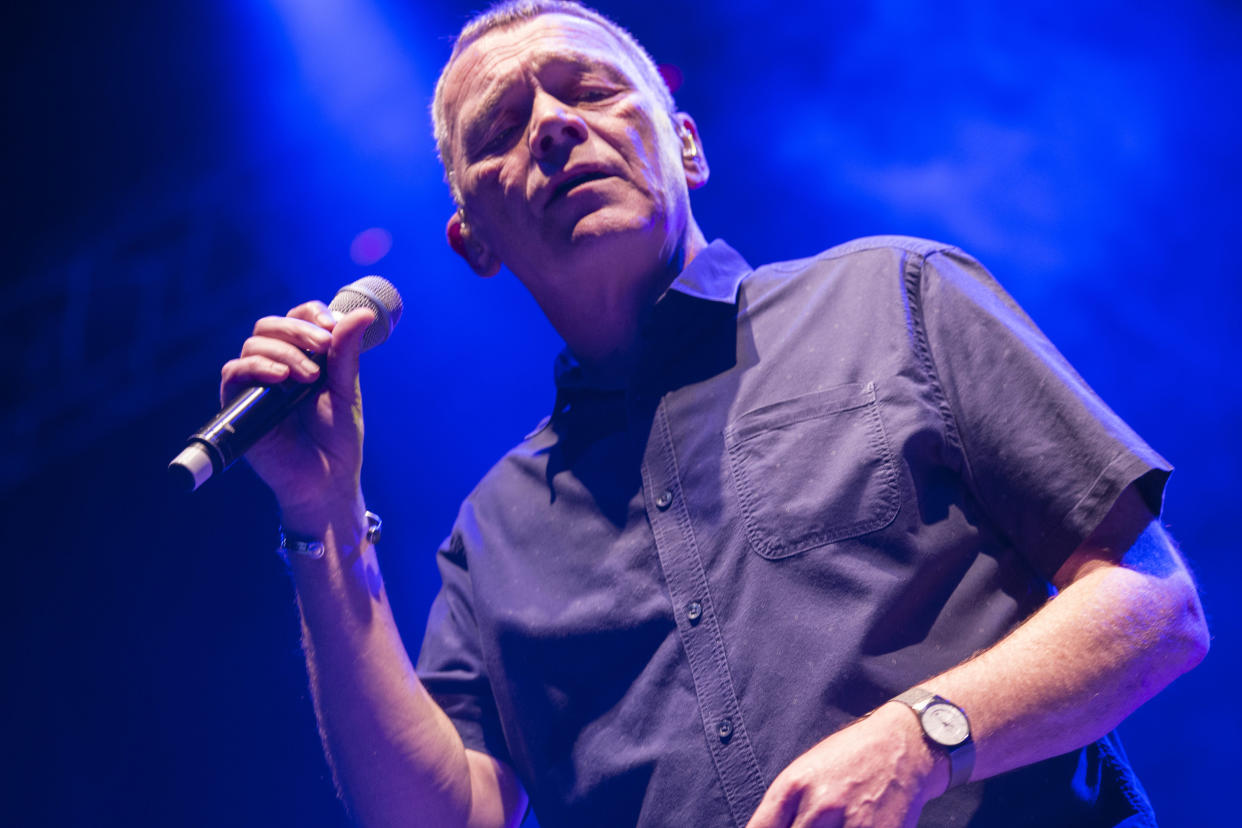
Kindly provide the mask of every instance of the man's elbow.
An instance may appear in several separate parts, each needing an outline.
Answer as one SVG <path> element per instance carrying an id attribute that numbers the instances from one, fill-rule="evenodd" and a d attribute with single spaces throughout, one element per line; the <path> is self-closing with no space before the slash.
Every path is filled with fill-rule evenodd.
<path id="1" fill-rule="evenodd" d="M 1128 573 L 1127 578 L 1135 591 L 1130 594 L 1138 599 L 1132 607 L 1138 617 L 1133 617 L 1149 647 L 1160 655 L 1170 680 L 1198 665 L 1208 653 L 1210 636 L 1196 585 L 1172 539 L 1157 520 L 1152 520 L 1121 559 L 1119 569 Z"/>
<path id="2" fill-rule="evenodd" d="M 1210 644 L 1210 636 L 1197 590 L 1188 572 L 1179 567 L 1177 571 L 1157 576 L 1130 572 L 1126 577 L 1129 584 L 1126 592 L 1130 595 L 1127 624 L 1132 631 L 1135 653 L 1145 653 L 1139 664 L 1146 663 L 1137 676 L 1149 698 L 1176 678 L 1198 665 L 1207 654 Z"/>
<path id="3" fill-rule="evenodd" d="M 1174 640 L 1176 647 L 1176 656 L 1180 662 L 1179 675 L 1188 671 L 1198 665 L 1206 656 L 1210 647 L 1210 634 L 1198 593 L 1188 573 L 1184 571 L 1174 580 L 1178 582 L 1174 588 L 1173 604 L 1171 610 L 1172 619 L 1169 625 L 1170 637 Z"/>

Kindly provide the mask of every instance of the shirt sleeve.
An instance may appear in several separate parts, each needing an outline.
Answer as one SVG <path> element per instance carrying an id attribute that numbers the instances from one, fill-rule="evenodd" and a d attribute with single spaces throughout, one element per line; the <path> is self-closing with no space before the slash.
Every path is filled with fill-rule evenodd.
<path id="1" fill-rule="evenodd" d="M 995 524 L 1044 577 L 1049 579 L 1106 515 L 1121 492 L 1135 482 L 1153 515 L 1158 515 L 1171 466 L 1105 405 L 1014 301 L 979 263 L 955 248 L 933 252 L 909 273 L 917 281 L 911 292 L 925 332 L 927 359 L 941 391 L 951 434 L 960 447 L 969 485 Z"/>
<path id="2" fill-rule="evenodd" d="M 442 586 L 432 605 L 416 668 L 421 681 L 455 726 L 466 748 L 485 753 L 501 761 L 511 764 L 485 665 L 473 608 L 471 581 L 466 555 L 460 532 L 455 529 L 438 552 L 437 563 L 442 579 Z"/>

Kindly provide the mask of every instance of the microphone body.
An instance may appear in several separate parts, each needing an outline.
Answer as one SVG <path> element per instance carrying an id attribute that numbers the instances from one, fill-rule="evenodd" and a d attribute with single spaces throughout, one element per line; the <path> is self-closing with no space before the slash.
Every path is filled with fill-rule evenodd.
<path id="1" fill-rule="evenodd" d="M 219 413 L 188 438 L 187 447 L 168 465 L 169 474 L 179 488 L 191 492 L 212 476 L 227 469 L 263 436 L 282 421 L 304 400 L 321 388 L 326 379 L 325 355 L 312 356 L 322 369 L 314 381 L 306 383 L 290 380 L 271 386 L 259 385 L 245 388 L 224 406 Z M 378 276 L 369 276 L 341 289 L 330 305 L 329 309 L 341 315 L 359 307 L 369 307 L 377 317 L 363 336 L 362 350 L 366 350 L 385 341 L 403 312 L 401 298 L 392 284 Z"/>

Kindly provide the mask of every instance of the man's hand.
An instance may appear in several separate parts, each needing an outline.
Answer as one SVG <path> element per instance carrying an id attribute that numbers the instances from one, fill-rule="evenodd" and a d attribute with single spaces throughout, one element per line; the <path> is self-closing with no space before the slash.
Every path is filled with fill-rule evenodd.
<path id="1" fill-rule="evenodd" d="M 877 709 L 871 715 L 824 739 L 778 774 L 746 828 L 914 828 L 925 802 L 944 791 L 948 781 L 948 761 L 938 761 L 924 741 L 916 719 L 909 709 L 892 702 Z"/>
<path id="2" fill-rule="evenodd" d="M 374 317 L 371 311 L 361 308 L 337 319 L 322 302 L 308 302 L 292 309 L 286 317 L 267 316 L 256 323 L 253 335 L 244 343 L 239 357 L 222 366 L 221 399 L 225 403 L 247 385 L 315 381 L 321 369 L 307 354 L 326 355 L 326 379 L 322 388 L 246 453 L 246 459 L 277 496 L 286 528 L 314 530 L 314 521 L 327 503 L 357 501 L 361 468 L 363 427 L 358 374 L 358 359 L 362 336 Z"/>

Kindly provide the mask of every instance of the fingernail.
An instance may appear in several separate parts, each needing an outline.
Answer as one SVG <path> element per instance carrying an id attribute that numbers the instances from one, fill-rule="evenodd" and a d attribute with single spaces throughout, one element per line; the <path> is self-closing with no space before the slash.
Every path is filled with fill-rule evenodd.
<path id="1" fill-rule="evenodd" d="M 324 312 L 317 315 L 317 320 L 320 325 L 328 326 L 334 324 L 335 320 L 332 314 L 328 312 Z"/>
<path id="2" fill-rule="evenodd" d="M 302 364 L 303 370 L 311 374 L 316 374 L 319 370 L 318 364 L 308 359 L 309 360 L 304 360 Z"/>

